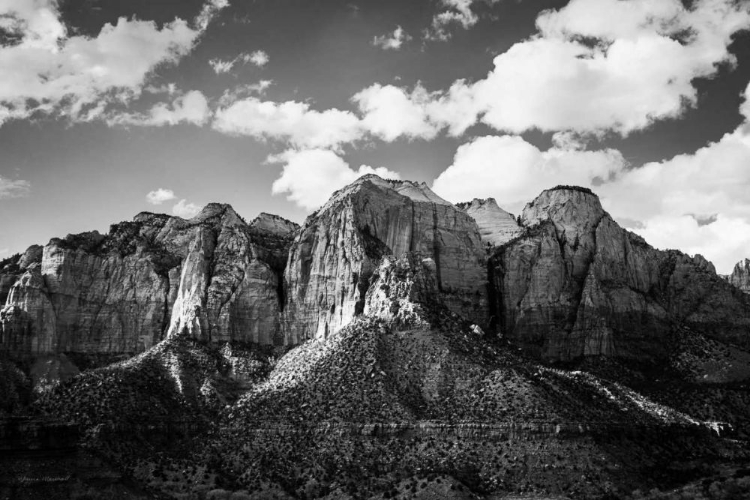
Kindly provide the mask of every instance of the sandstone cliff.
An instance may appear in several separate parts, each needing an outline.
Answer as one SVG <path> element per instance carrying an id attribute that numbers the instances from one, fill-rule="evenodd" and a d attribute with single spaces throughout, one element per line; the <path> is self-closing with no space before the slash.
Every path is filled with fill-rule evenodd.
<path id="1" fill-rule="evenodd" d="M 458 208 L 464 211 L 476 221 L 479 229 L 482 242 L 491 246 L 499 246 L 509 241 L 521 233 L 522 229 L 516 220 L 513 215 L 500 208 L 494 198 L 490 198 L 483 200 L 475 199 L 470 202 L 457 204 Z"/>
<path id="2" fill-rule="evenodd" d="M 33 246 L 8 272 L 2 271 L 3 283 L 14 281 L 7 294 L 6 304 L 0 313 L 0 345 L 4 351 L 19 355 L 67 352 L 94 353 L 134 353 L 147 349 L 168 335 L 188 334 L 203 340 L 239 340 L 247 342 L 272 343 L 272 334 L 278 330 L 278 313 L 280 306 L 280 278 L 288 247 L 296 228 L 293 224 L 265 214 L 248 225 L 227 205 L 211 204 L 191 220 L 148 213 L 138 214 L 133 221 L 113 225 L 107 236 L 94 232 L 53 239 L 42 249 Z"/>
<path id="3" fill-rule="evenodd" d="M 426 185 L 405 181 L 387 181 L 369 174 L 336 193 L 318 212 L 310 216 L 292 246 L 285 277 L 287 299 L 284 314 L 287 343 L 294 344 L 308 338 L 324 338 L 348 323 L 365 310 L 365 296 L 370 285 L 370 278 L 384 255 L 391 255 L 397 258 L 407 254 L 417 256 L 434 275 L 436 289 L 433 299 L 470 321 L 482 324 L 486 323 L 488 307 L 486 271 L 484 263 L 484 252 L 476 223 L 472 218 L 435 194 Z"/>
<path id="4" fill-rule="evenodd" d="M 652 248 L 640 237 L 621 228 L 602 208 L 597 196 L 587 190 L 571 188 L 558 188 L 546 191 L 525 207 L 522 216 L 525 232 L 499 249 L 491 259 L 490 270 L 498 297 L 496 315 L 500 331 L 544 359 L 555 361 L 573 360 L 586 355 L 602 355 L 644 359 L 664 359 L 670 348 L 669 339 L 675 325 L 686 325 L 713 338 L 747 347 L 750 343 L 750 301 L 717 276 L 712 265 L 700 256 L 693 258 L 676 251 L 659 251 Z"/>
<path id="5" fill-rule="evenodd" d="M 731 275 L 726 277 L 727 281 L 744 292 L 750 294 L 750 259 L 746 258 L 736 264 Z"/>

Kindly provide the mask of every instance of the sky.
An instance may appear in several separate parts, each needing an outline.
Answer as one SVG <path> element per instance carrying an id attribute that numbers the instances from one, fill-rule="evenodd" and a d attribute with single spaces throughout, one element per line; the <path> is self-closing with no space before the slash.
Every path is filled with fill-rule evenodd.
<path id="1" fill-rule="evenodd" d="M 427 183 L 436 193 L 452 202 L 491 197 L 515 215 L 544 189 L 563 183 L 593 188 L 613 218 L 655 246 L 705 255 L 724 275 L 750 253 L 750 0 L 129 0 L 0 0 L 0 259 L 51 238 L 91 230 L 108 231 L 109 225 L 148 210 L 189 218 L 209 202 L 229 203 L 248 221 L 264 211 L 301 222 L 337 189 L 366 173 Z"/>

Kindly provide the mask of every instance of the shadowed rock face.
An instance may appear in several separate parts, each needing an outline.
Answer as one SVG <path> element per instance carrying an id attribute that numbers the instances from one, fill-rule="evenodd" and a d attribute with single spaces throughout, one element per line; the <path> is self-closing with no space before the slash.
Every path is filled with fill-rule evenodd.
<path id="1" fill-rule="evenodd" d="M 715 338 L 745 346 L 750 345 L 750 301 L 718 277 L 712 265 L 699 255 L 693 258 L 676 251 L 658 251 L 649 246 L 642 238 L 621 228 L 602 208 L 596 196 L 583 190 L 555 189 L 544 192 L 524 209 L 522 219 L 525 229 L 523 235 L 501 247 L 490 260 L 490 271 L 497 290 L 499 323 L 502 332 L 547 361 L 563 361 L 598 355 L 657 360 L 668 355 L 668 337 L 677 324 L 685 325 Z"/>
<path id="2" fill-rule="evenodd" d="M 732 273 L 727 277 L 727 281 L 744 292 L 750 294 L 750 259 L 746 258 L 736 264 Z"/>
<path id="3" fill-rule="evenodd" d="M 376 176 L 366 176 L 337 192 L 321 210 L 309 218 L 292 246 L 285 278 L 287 289 L 287 303 L 284 314 L 287 343 L 294 344 L 308 338 L 323 338 L 333 333 L 364 311 L 366 293 L 370 284 L 370 278 L 384 255 L 402 256 L 406 253 L 418 256 L 434 269 L 438 300 L 451 310 L 471 321 L 484 324 L 488 316 L 487 287 L 484 253 L 476 224 L 472 218 L 436 195 L 426 185 L 403 181 L 386 181 Z"/>
<path id="4" fill-rule="evenodd" d="M 8 293 L 6 304 L 0 313 L 0 346 L 15 355 L 33 355 L 62 352 L 101 353 L 133 353 L 143 351 L 169 335 L 190 335 L 198 339 L 216 341 L 237 340 L 270 344 L 273 332 L 278 330 L 279 282 L 288 247 L 295 228 L 293 224 L 261 215 L 251 226 L 247 224 L 227 205 L 211 204 L 191 220 L 146 213 L 139 214 L 133 221 L 114 225 L 106 237 L 95 232 L 54 239 L 39 252 L 32 247 L 19 261 L 15 274 L 3 272 L 0 276 L 13 276 L 15 281 Z"/>

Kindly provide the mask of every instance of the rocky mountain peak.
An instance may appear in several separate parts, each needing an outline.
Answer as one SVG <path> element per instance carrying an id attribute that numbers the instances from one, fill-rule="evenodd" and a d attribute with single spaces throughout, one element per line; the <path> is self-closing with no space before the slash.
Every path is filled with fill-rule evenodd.
<path id="1" fill-rule="evenodd" d="M 744 292 L 750 294 L 750 259 L 746 258 L 737 263 L 734 268 L 732 273 L 728 277 L 728 281 L 735 286 Z"/>
<path id="2" fill-rule="evenodd" d="M 559 186 L 544 191 L 524 208 L 521 217 L 523 226 L 534 226 L 547 221 L 553 222 L 557 228 L 571 234 L 587 231 L 596 226 L 606 213 L 603 208 L 597 195 L 586 188 L 571 186 Z"/>
<path id="3" fill-rule="evenodd" d="M 299 229 L 299 225 L 280 216 L 263 212 L 262 211 L 250 224 L 250 228 L 274 234 L 278 236 L 290 236 Z"/>
<path id="4" fill-rule="evenodd" d="M 521 233 L 522 229 L 512 214 L 500 208 L 494 198 L 480 199 L 475 198 L 470 202 L 458 203 L 456 206 L 474 219 L 477 223 L 483 243 L 495 246 L 501 245 L 509 241 Z"/>

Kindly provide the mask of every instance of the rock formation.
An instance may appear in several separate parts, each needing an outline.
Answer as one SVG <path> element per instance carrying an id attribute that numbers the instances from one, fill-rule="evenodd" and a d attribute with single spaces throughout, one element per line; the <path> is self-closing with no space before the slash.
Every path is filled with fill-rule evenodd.
<path id="1" fill-rule="evenodd" d="M 39 252 L 40 247 L 32 247 L 11 269 L 0 274 L 6 280 L 15 279 L 0 315 L 0 347 L 16 355 L 34 355 L 65 352 L 94 353 L 134 353 L 147 349 L 168 335 L 188 334 L 203 340 L 239 340 L 247 342 L 270 343 L 274 332 L 278 331 L 278 314 L 280 307 L 279 285 L 288 247 L 296 226 L 279 218 L 263 215 L 248 225 L 227 205 L 211 204 L 191 220 L 148 213 L 138 214 L 133 221 L 113 225 L 107 236 L 94 232 L 53 239 Z"/>
<path id="2" fill-rule="evenodd" d="M 422 325 L 431 314 L 476 325 L 476 332 L 499 333 L 546 361 L 566 361 L 600 355 L 658 361 L 670 353 L 670 336 L 682 327 L 742 347 L 750 346 L 750 298 L 717 276 L 712 265 L 702 257 L 652 249 L 642 238 L 621 228 L 603 209 L 597 196 L 585 188 L 561 187 L 547 190 L 524 208 L 520 224 L 491 199 L 455 206 L 437 196 L 426 185 L 405 181 L 389 181 L 370 174 L 339 191 L 301 227 L 265 212 L 248 224 L 228 205 L 210 204 L 191 220 L 141 212 L 131 221 L 113 225 L 107 236 L 93 232 L 53 239 L 44 247 L 35 246 L 0 263 L 0 294 L 8 299 L 0 312 L 0 349 L 15 356 L 69 353 L 133 354 L 145 350 L 167 337 L 184 336 L 207 342 L 241 342 L 292 347 L 308 339 L 329 337 L 360 315 L 373 316 L 398 325 Z M 739 281 L 748 265 L 734 271 Z"/>
<path id="3" fill-rule="evenodd" d="M 405 181 L 387 181 L 369 174 L 336 193 L 318 212 L 309 217 L 293 245 L 285 275 L 287 301 L 284 313 L 287 343 L 296 344 L 307 338 L 325 338 L 339 329 L 365 310 L 365 296 L 370 285 L 370 278 L 384 255 L 399 257 L 408 254 L 416 256 L 435 273 L 436 291 L 434 299 L 470 321 L 482 324 L 486 322 L 488 309 L 486 273 L 482 246 L 476 224 L 472 218 L 435 194 L 426 185 Z"/>
<path id="4" fill-rule="evenodd" d="M 515 217 L 498 206 L 494 198 L 490 198 L 482 200 L 476 198 L 470 202 L 457 204 L 457 207 L 464 211 L 476 221 L 479 229 L 482 242 L 491 246 L 499 246 L 511 240 L 522 232 L 522 228 L 517 222 Z"/>
<path id="5" fill-rule="evenodd" d="M 670 347 L 667 341 L 675 325 L 685 325 L 722 341 L 732 342 L 747 347 L 750 343 L 750 301 L 718 278 L 712 265 L 699 255 L 693 258 L 676 251 L 659 251 L 652 248 L 640 237 L 621 228 L 602 208 L 597 196 L 581 188 L 556 188 L 545 192 L 525 207 L 522 216 L 525 232 L 499 249 L 491 259 L 490 270 L 498 296 L 496 313 L 501 331 L 530 351 L 549 361 L 566 361 L 589 355 L 603 355 L 652 360 L 665 357 Z"/>
<path id="6" fill-rule="evenodd" d="M 736 264 L 732 273 L 727 277 L 727 281 L 744 292 L 750 294 L 750 259 L 745 258 Z"/>

